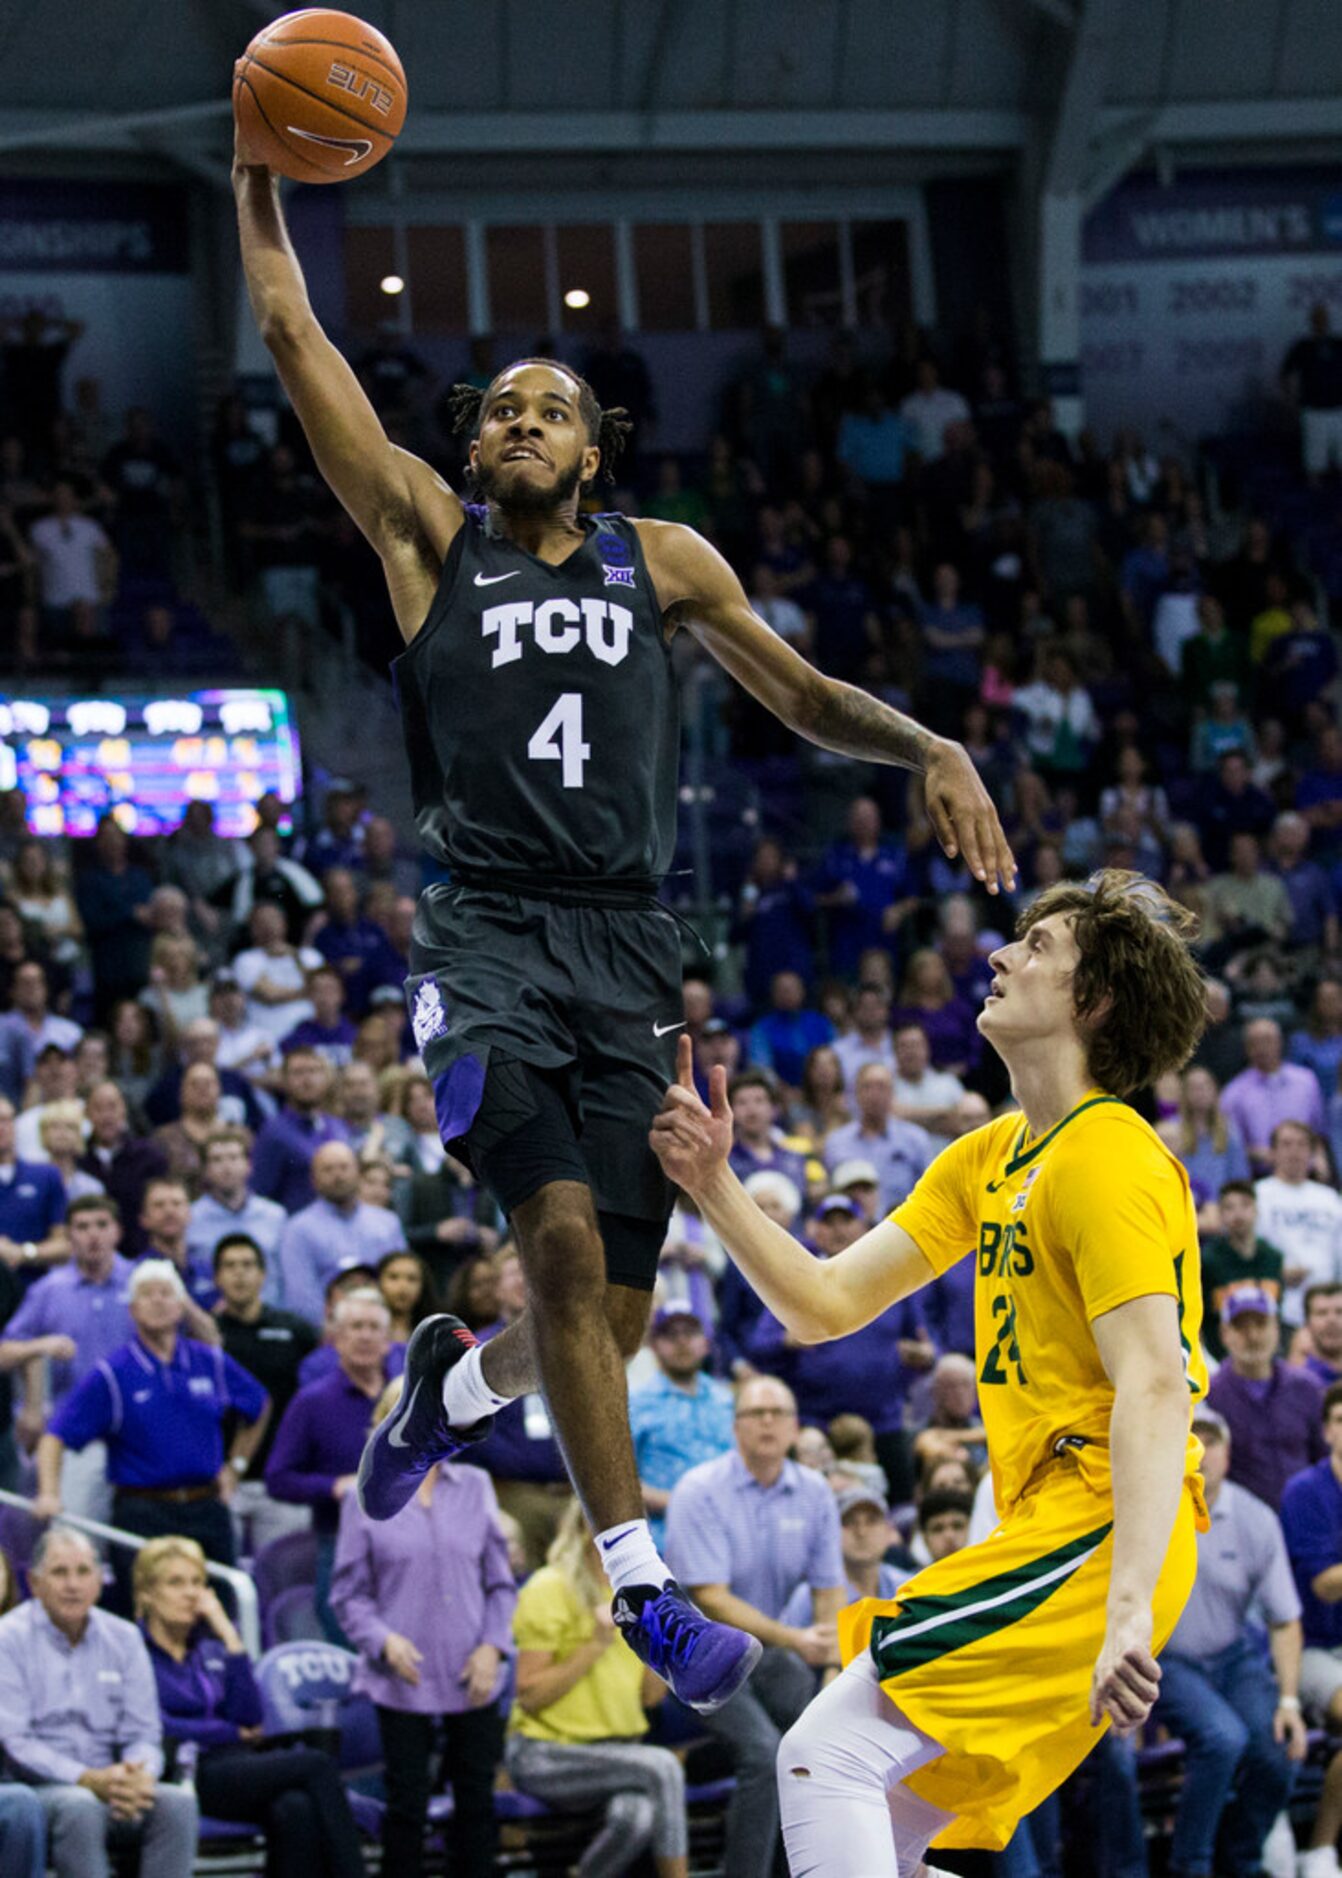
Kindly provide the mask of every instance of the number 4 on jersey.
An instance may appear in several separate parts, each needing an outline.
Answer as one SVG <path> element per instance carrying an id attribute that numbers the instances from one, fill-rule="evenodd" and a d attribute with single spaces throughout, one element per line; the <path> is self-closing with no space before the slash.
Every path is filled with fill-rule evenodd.
<path id="1" fill-rule="evenodd" d="M 583 741 L 582 696 L 578 693 L 563 693 L 532 735 L 527 747 L 528 757 L 533 760 L 559 760 L 562 766 L 562 787 L 567 788 L 582 788 L 584 767 L 591 754 L 591 746 Z"/>

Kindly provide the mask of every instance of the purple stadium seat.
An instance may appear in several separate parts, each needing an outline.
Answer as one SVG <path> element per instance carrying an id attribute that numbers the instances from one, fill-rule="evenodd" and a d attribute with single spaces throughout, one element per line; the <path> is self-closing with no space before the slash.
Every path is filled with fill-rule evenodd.
<path id="1" fill-rule="evenodd" d="M 322 1641 L 324 1636 L 316 1608 L 314 1587 L 307 1584 L 294 1584 L 277 1593 L 265 1609 L 263 1619 L 263 1641 L 266 1649 L 278 1644 L 300 1641 Z"/>
<path id="2" fill-rule="evenodd" d="M 5 1505 L 0 1507 L 0 1547 L 16 1570 L 25 1571 L 31 1558 L 37 1540 L 43 1528 L 42 1523 L 21 1508 Z"/>
<path id="3" fill-rule="evenodd" d="M 372 1771 L 382 1765 L 382 1752 L 375 1708 L 366 1696 L 353 1692 L 353 1674 L 359 1660 L 354 1654 L 325 1642 L 297 1641 L 279 1644 L 264 1653 L 255 1671 L 263 1703 L 265 1729 L 271 1733 L 319 1728 L 339 1731 L 341 1768 L 347 1773 Z"/>
<path id="4" fill-rule="evenodd" d="M 268 1606 L 280 1592 L 297 1585 L 316 1585 L 316 1538 L 309 1530 L 285 1535 L 263 1548 L 254 1561 L 252 1571 L 263 1616 Z"/>

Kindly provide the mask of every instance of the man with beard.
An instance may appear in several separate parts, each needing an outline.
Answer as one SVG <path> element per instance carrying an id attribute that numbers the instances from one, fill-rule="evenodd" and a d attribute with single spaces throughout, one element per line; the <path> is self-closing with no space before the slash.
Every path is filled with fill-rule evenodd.
<path id="1" fill-rule="evenodd" d="M 701 1616 L 671 1579 L 649 1535 L 630 1437 L 623 1358 L 641 1345 L 672 1194 L 647 1141 L 684 1023 L 680 930 L 655 895 L 674 851 L 679 737 L 671 639 L 686 631 L 792 730 L 837 753 L 921 770 L 936 834 L 990 889 L 1011 885 L 1014 864 L 991 804 L 966 754 L 861 691 L 820 675 L 754 616 L 738 579 L 708 542 L 681 524 L 581 514 L 580 500 L 613 462 L 629 427 L 570 369 L 550 359 L 519 359 L 483 387 L 463 386 L 450 397 L 454 421 L 467 438 L 476 504 L 466 505 L 429 466 L 391 442 L 348 365 L 319 327 L 282 216 L 278 182 L 239 140 L 234 169 L 242 257 L 254 314 L 324 478 L 380 556 L 406 649 L 395 665 L 421 839 L 452 878 L 429 888 L 419 906 L 407 985 L 416 1044 L 434 1083 L 441 1139 L 495 1194 L 521 1250 L 531 1303 L 524 1319 L 481 1347 L 457 1319 L 429 1318 L 409 1343 L 404 1396 L 371 1436 L 359 1475 L 362 1506 L 378 1520 L 400 1511 L 430 1468 L 485 1432 L 496 1409 L 542 1389 L 616 1596 L 614 1614 L 631 1646 L 689 1703 L 711 1711 L 738 1689 L 760 1653 L 756 1640 Z"/>

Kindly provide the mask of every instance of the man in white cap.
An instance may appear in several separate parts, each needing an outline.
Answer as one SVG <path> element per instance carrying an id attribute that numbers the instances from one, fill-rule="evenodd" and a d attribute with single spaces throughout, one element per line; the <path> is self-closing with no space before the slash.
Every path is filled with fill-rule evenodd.
<path id="1" fill-rule="evenodd" d="M 106 1441 L 115 1526 L 150 1537 L 172 1534 L 198 1539 L 208 1557 L 231 1566 L 236 1554 L 227 1503 L 264 1432 L 270 1401 L 262 1386 L 219 1347 L 201 1344 L 178 1334 L 187 1295 L 172 1261 L 152 1258 L 137 1263 L 129 1277 L 129 1308 L 135 1335 L 121 1349 L 97 1363 L 60 1406 L 37 1445 L 38 1491 L 34 1509 L 44 1518 L 59 1514 L 61 1458 L 66 1448 L 81 1449 L 90 1441 Z M 241 1418 L 225 1458 L 223 1423 L 232 1411 Z"/>

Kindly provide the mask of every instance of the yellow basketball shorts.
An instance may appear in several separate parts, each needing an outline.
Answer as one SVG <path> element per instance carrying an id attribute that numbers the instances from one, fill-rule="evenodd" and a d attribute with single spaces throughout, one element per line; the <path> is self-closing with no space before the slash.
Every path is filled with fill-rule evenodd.
<path id="1" fill-rule="evenodd" d="M 840 1612 L 839 1631 L 844 1663 L 869 1649 L 885 1691 L 906 1717 L 944 1747 L 945 1754 L 906 1778 L 908 1789 L 957 1817 L 934 1843 L 945 1848 L 1003 1848 L 1018 1822 L 1075 1770 L 1100 1736 L 1088 1717 L 1092 1674 L 1103 1644 L 1112 1556 L 1113 1508 L 1106 1461 L 1068 1454 L 1041 1470 L 1041 1477 L 985 1541 L 941 1560 L 906 1582 L 895 1600 L 862 1600 Z M 1196 1573 L 1196 1532 L 1207 1523 L 1199 1475 L 1189 1475 L 1154 1599 L 1154 1649 L 1163 1649 L 1190 1594 Z"/>

